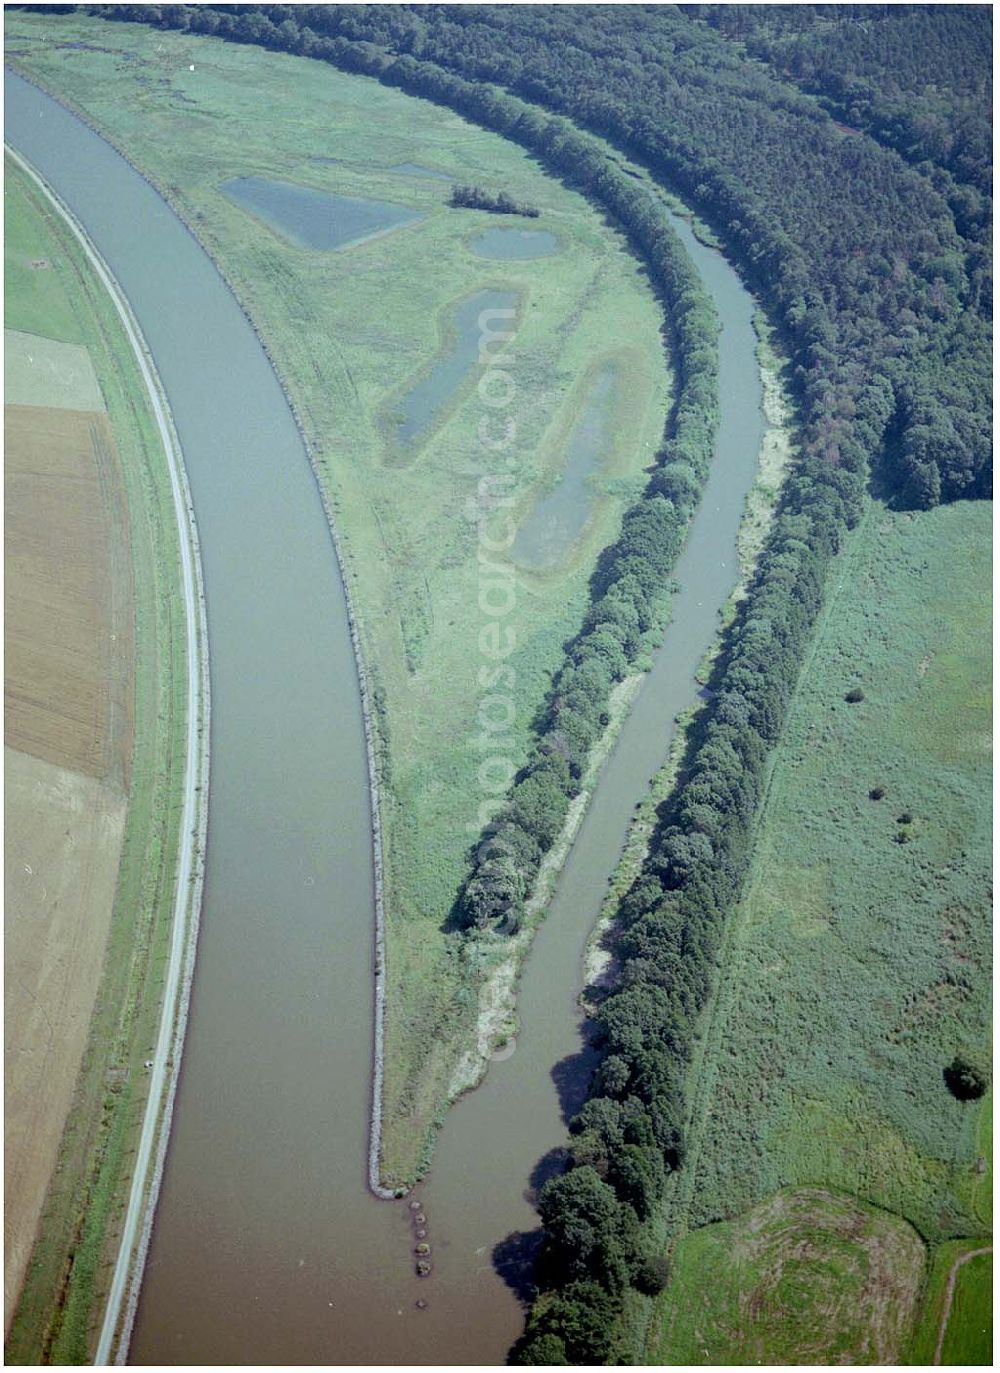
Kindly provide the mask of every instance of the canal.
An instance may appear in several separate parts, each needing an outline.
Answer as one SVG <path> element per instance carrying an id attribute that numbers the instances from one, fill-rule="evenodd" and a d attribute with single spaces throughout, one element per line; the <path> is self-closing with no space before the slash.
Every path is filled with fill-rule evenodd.
<path id="1" fill-rule="evenodd" d="M 711 642 L 736 573 L 735 538 L 763 434 L 750 298 L 724 260 L 677 222 L 721 316 L 722 418 L 716 460 L 680 562 L 671 627 L 607 765 L 525 969 L 518 999 L 522 1028 L 513 1053 L 492 1065 L 484 1085 L 455 1106 L 441 1134 L 431 1177 L 419 1191 L 434 1246 L 434 1275 L 423 1282 L 414 1275 L 411 1215 L 406 1202 L 380 1203 L 365 1188 L 372 1031 L 372 870 L 369 803 L 360 702 L 343 590 L 319 494 L 286 400 L 256 336 L 205 252 L 159 196 L 107 143 L 36 88 L 7 76 L 7 137 L 49 182 L 86 228 L 129 298 L 155 359 L 182 444 L 201 537 L 207 605 L 213 709 L 208 854 L 198 964 L 168 1159 L 130 1355 L 134 1363 L 501 1364 L 523 1321 L 517 1295 L 493 1264 L 496 1246 L 516 1272 L 519 1234 L 534 1227 L 528 1183 L 539 1161 L 565 1142 L 564 1113 L 586 1077 L 576 997 L 583 980 L 582 955 L 634 808 L 669 749 L 674 716 L 695 698 L 694 669 Z"/>

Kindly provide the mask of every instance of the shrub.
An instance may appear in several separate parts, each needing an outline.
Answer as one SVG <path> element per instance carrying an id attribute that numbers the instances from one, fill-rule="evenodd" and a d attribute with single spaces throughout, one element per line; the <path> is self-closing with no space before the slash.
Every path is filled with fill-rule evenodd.
<path id="1" fill-rule="evenodd" d="M 845 701 L 852 704 L 859 703 L 865 699 L 863 690 L 859 687 L 853 687 L 845 695 Z"/>
<path id="2" fill-rule="evenodd" d="M 650 1296 L 656 1295 L 665 1289 L 669 1280 L 670 1266 L 667 1258 L 659 1255 L 645 1257 L 641 1262 L 633 1280 L 633 1285 L 641 1292 Z"/>
<path id="3" fill-rule="evenodd" d="M 957 1055 L 952 1063 L 944 1070 L 944 1079 L 948 1089 L 955 1098 L 961 1101 L 978 1100 L 983 1096 L 989 1084 L 988 1073 L 980 1066 Z"/>

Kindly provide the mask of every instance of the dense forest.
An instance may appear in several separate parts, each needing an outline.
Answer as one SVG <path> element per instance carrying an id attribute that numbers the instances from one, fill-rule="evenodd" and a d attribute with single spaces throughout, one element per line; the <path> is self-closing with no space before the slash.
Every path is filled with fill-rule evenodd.
<path id="1" fill-rule="evenodd" d="M 537 1274 L 539 1295 L 514 1359 L 523 1363 L 604 1363 L 615 1356 L 615 1327 L 629 1286 L 653 1291 L 665 1280 L 649 1232 L 670 1171 L 684 1166 L 685 1079 L 697 1020 L 710 992 L 724 925 L 745 877 L 769 749 L 778 737 L 821 600 L 826 570 L 860 511 L 873 469 L 894 501 L 920 506 L 991 492 L 989 315 L 991 292 L 980 199 L 988 194 L 974 134 L 959 148 L 963 118 L 978 128 L 984 115 L 954 57 L 934 96 L 951 147 L 897 146 L 924 124 L 924 87 L 935 79 L 937 52 L 925 56 L 901 26 L 898 96 L 902 133 L 883 129 L 893 107 L 886 92 L 850 105 L 846 91 L 888 59 L 860 38 L 844 45 L 823 29 L 807 73 L 808 23 L 764 19 L 775 10 L 600 6 L 579 14 L 571 7 L 341 7 L 268 5 L 227 9 L 126 6 L 111 13 L 292 50 L 365 73 L 436 101 L 525 144 L 612 211 L 663 286 L 677 328 L 682 384 L 674 425 L 650 484 L 596 573 L 592 607 L 552 693 L 535 755 L 514 788 L 493 843 L 461 899 L 463 918 L 477 925 L 509 929 L 543 850 L 554 840 L 590 743 L 600 731 L 610 684 L 621 676 L 660 613 L 664 584 L 711 452 L 716 382 L 713 325 L 697 281 L 650 202 L 575 125 L 604 136 L 685 197 L 710 222 L 780 327 L 794 363 L 802 437 L 801 459 L 785 485 L 769 539 L 724 651 L 681 786 L 657 830 L 643 872 L 621 904 L 620 976 L 595 1015 L 605 1052 L 587 1103 L 572 1124 L 572 1166 L 540 1193 L 545 1239 Z M 980 92 L 988 63 L 981 26 L 947 44 L 973 64 Z M 811 89 L 839 102 L 836 122 Z"/>
<path id="2" fill-rule="evenodd" d="M 803 89 L 820 96 L 820 103 L 849 128 L 860 129 L 893 148 L 928 177 L 946 197 L 963 234 L 977 239 L 989 230 L 992 189 L 991 65 L 984 59 L 992 45 L 992 7 L 985 5 L 691 5 L 679 6 L 687 14 L 714 27 Z"/>

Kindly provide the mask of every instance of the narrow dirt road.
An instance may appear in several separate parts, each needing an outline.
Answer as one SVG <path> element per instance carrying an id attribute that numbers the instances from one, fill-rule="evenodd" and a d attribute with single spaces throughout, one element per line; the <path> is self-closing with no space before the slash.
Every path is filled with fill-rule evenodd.
<path id="1" fill-rule="evenodd" d="M 941 1362 L 944 1341 L 954 1296 L 958 1270 L 972 1259 L 992 1253 L 994 1248 L 990 1245 L 962 1255 L 955 1261 L 950 1272 L 946 1289 L 945 1302 L 940 1324 L 934 1358 L 934 1365 L 939 1366 Z"/>

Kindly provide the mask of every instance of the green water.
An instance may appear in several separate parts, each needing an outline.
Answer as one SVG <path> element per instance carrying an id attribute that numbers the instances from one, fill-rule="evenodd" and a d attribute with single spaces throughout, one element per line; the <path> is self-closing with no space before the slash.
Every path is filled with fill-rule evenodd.
<path id="1" fill-rule="evenodd" d="M 556 565 L 569 553 L 587 521 L 591 506 L 592 494 L 589 479 L 598 471 L 608 449 L 615 378 L 614 368 L 608 367 L 599 374 L 591 386 L 584 402 L 583 412 L 570 437 L 566 452 L 566 463 L 556 488 L 539 501 L 521 525 L 511 548 L 511 556 L 519 565 L 534 570 L 542 570 Z"/>
<path id="2" fill-rule="evenodd" d="M 478 292 L 457 304 L 449 331 L 451 340 L 431 369 L 392 409 L 393 438 L 400 462 L 408 460 L 416 443 L 427 434 L 460 391 L 473 370 L 478 368 L 481 333 L 480 318 L 485 311 L 514 311 L 518 301 L 517 292 L 491 289 Z"/>

